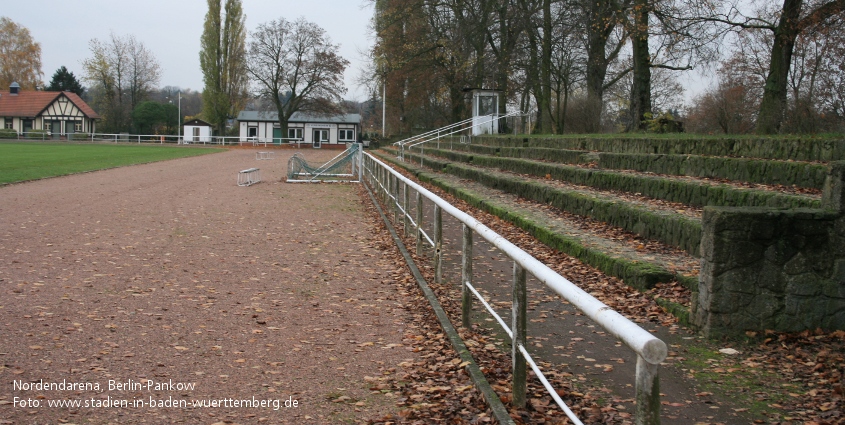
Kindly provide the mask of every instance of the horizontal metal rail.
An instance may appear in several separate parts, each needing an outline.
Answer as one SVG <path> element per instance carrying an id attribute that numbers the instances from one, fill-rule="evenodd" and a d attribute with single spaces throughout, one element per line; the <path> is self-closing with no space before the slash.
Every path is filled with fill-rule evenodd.
<path id="1" fill-rule="evenodd" d="M 429 138 L 424 138 L 424 140 L 419 140 L 409 141 L 399 145 L 399 159 L 404 161 L 406 146 L 409 151 L 413 148 L 419 146 L 421 155 L 423 149 L 422 144 L 437 141 L 439 146 L 439 140 L 444 137 L 463 132 L 474 127 L 489 124 L 499 120 L 514 116 L 518 116 L 525 115 L 520 111 L 515 111 L 501 116 L 488 115 L 482 116 L 490 118 L 485 121 L 475 122 L 473 118 L 438 129 L 435 137 Z M 450 131 L 443 133 L 440 132 L 450 130 Z M 465 127 L 466 123 L 470 126 Z M 422 154 L 420 159 L 422 162 Z"/>
<path id="2" fill-rule="evenodd" d="M 569 419 L 572 420 L 575 425 L 583 425 L 579 418 L 574 414 L 565 402 L 561 399 L 552 385 L 548 381 L 524 346 L 518 344 L 518 349 L 525 357 L 527 362 L 532 368 L 535 374 L 561 409 L 562 409 Z"/>
<path id="3" fill-rule="evenodd" d="M 577 425 L 583 425 L 581 421 L 574 414 L 565 402 L 560 398 L 555 390 L 548 381 L 532 357 L 521 344 L 517 344 L 517 347 L 526 359 L 527 363 L 531 366 L 535 374 L 547 390 L 564 413 Z M 513 339 L 513 332 L 500 316 L 480 293 L 473 286 L 469 281 L 463 282 L 471 292 L 482 304 L 485 308 L 495 319 L 506 333 L 510 339 Z"/>
<path id="4" fill-rule="evenodd" d="M 509 338 L 513 339 L 513 333 L 510 328 L 486 300 L 469 282 L 465 282 L 466 286 L 482 304 L 489 313 L 490 313 L 503 329 L 505 331 Z"/>
<path id="5" fill-rule="evenodd" d="M 442 131 L 449 130 L 451 129 L 469 122 L 472 122 L 473 118 L 471 118 L 455 123 L 433 130 L 401 140 L 392 144 L 399 146 L 426 138 L 426 137 L 437 134 Z"/>
<path id="6" fill-rule="evenodd" d="M 486 115 L 483 117 L 491 117 L 490 119 L 476 123 L 473 123 L 470 128 L 478 125 L 482 125 L 491 123 L 495 121 L 513 116 L 524 115 L 521 111 L 516 111 L 503 115 L 494 117 L 491 115 Z M 437 139 L 430 139 L 416 142 L 407 146 L 410 149 L 416 146 L 436 140 Z M 461 129 L 440 135 L 439 137 L 443 137 L 458 133 L 468 128 L 461 128 Z"/>
<path id="7" fill-rule="evenodd" d="M 397 197 L 390 193 L 390 191 L 382 184 L 380 180 L 376 179 L 377 184 L 382 191 L 387 194 L 386 196 L 396 204 L 399 204 Z M 435 247 L 435 243 L 433 239 L 422 229 L 420 229 L 419 232 L 432 247 Z M 400 206 L 399 208 L 406 216 L 410 221 L 411 224 L 416 227 L 417 225 L 416 221 L 412 218 L 410 216 L 405 209 Z M 370 174 L 374 177 L 376 176 Z"/>

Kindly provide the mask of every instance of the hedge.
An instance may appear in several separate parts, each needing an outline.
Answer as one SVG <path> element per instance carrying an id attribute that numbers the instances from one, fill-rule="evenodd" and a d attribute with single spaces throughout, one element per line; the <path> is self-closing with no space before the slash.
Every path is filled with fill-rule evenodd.
<path id="1" fill-rule="evenodd" d="M 447 182 L 408 164 L 396 161 L 395 157 L 381 156 L 382 160 L 389 162 L 410 172 L 421 181 L 438 187 L 473 206 L 510 222 L 526 231 L 546 245 L 572 256 L 589 265 L 607 274 L 622 279 L 626 284 L 642 290 L 649 289 L 662 282 L 679 281 L 686 286 L 693 282 L 697 285 L 697 278 L 672 273 L 659 265 L 617 257 L 613 257 L 601 251 L 585 246 L 577 239 L 552 231 L 528 217 L 512 213 L 505 208 L 465 188 L 457 187 Z"/>
<path id="2" fill-rule="evenodd" d="M 460 152 L 429 149 L 425 153 L 443 157 L 455 161 L 469 163 L 479 166 L 542 177 L 549 176 L 554 179 L 604 190 L 617 190 L 632 193 L 639 193 L 648 197 L 700 207 L 707 206 L 760 206 L 780 208 L 821 208 L 821 201 L 802 196 L 790 195 L 770 191 L 747 189 L 740 189 L 727 185 L 713 185 L 691 181 L 677 180 L 654 176 L 647 176 L 533 161 L 520 159 L 465 154 Z"/>
<path id="3" fill-rule="evenodd" d="M 805 138 L 785 139 L 762 138 L 684 139 L 671 139 L 667 138 L 655 139 L 616 137 L 617 138 L 564 138 L 558 137 L 540 138 L 480 136 L 472 139 L 473 144 L 502 147 L 533 147 L 623 153 L 656 154 L 686 154 L 710 156 L 722 156 L 809 161 L 832 161 L 845 159 L 845 140 Z"/>
<path id="4" fill-rule="evenodd" d="M 678 247 L 697 257 L 701 238 L 701 222 L 675 213 L 657 212 L 625 203 L 588 196 L 578 192 L 559 189 L 537 182 L 527 181 L 515 176 L 504 175 L 458 164 L 424 157 L 422 163 L 437 171 L 442 171 L 459 177 L 474 180 L 490 188 L 503 191 L 566 211 L 595 219 L 640 235 L 646 238 L 658 240 L 670 245 Z M 421 163 L 419 155 L 406 153 L 406 159 L 410 159 L 414 165 Z"/>

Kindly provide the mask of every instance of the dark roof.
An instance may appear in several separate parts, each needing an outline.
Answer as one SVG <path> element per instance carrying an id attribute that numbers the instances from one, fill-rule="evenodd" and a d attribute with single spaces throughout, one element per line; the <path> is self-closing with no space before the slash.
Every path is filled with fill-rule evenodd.
<path id="1" fill-rule="evenodd" d="M 86 117 L 93 119 L 97 119 L 101 117 L 75 93 L 66 91 L 62 92 L 42 91 L 22 91 L 17 94 L 4 93 L 0 94 L 0 116 L 33 118 L 39 116 L 48 107 L 61 96 L 67 97 Z"/>
<path id="2" fill-rule="evenodd" d="M 331 115 L 327 116 L 323 115 L 318 115 L 295 112 L 289 120 L 289 122 L 304 123 L 332 123 L 355 124 L 361 124 L 361 114 L 349 114 Z M 238 115 L 237 121 L 253 121 L 278 122 L 278 113 L 275 111 L 241 111 Z"/>
<path id="3" fill-rule="evenodd" d="M 190 121 L 183 124 L 185 126 L 202 126 L 213 127 L 213 125 L 209 123 L 199 119 L 194 119 Z"/>

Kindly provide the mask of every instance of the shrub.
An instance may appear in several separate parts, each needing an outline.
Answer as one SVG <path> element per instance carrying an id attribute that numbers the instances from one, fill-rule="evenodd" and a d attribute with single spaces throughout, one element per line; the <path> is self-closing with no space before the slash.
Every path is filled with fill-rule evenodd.
<path id="1" fill-rule="evenodd" d="M 37 130 L 33 129 L 28 131 L 24 133 L 24 137 L 27 139 L 41 140 L 45 140 L 49 138 L 48 132 L 45 130 Z"/>
<path id="2" fill-rule="evenodd" d="M 69 140 L 78 141 L 90 140 L 91 138 L 91 134 L 89 133 L 74 133 L 70 135 Z"/>
<path id="3" fill-rule="evenodd" d="M 10 129 L 0 129 L 0 139 L 16 139 L 18 138 L 18 134 L 16 130 Z"/>
<path id="4" fill-rule="evenodd" d="M 684 131 L 682 122 L 675 120 L 672 114 L 666 112 L 655 115 L 648 111 L 644 116 L 643 125 L 649 132 L 662 134 L 663 133 L 675 133 Z"/>

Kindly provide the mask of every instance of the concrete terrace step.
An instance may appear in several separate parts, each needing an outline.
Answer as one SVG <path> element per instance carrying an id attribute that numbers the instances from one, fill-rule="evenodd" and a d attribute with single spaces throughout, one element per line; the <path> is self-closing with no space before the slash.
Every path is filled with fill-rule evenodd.
<path id="1" fill-rule="evenodd" d="M 647 197 L 699 207 L 710 205 L 715 206 L 752 206 L 786 208 L 820 208 L 821 202 L 820 195 L 803 195 L 786 194 L 776 190 L 765 190 L 748 188 L 719 182 L 699 180 L 683 177 L 646 175 L 634 172 L 602 170 L 583 166 L 555 164 L 534 160 L 502 157 L 480 154 L 472 154 L 448 150 L 427 148 L 424 154 L 487 168 L 494 168 L 504 171 L 549 178 L 603 190 L 614 190 L 632 193 L 639 193 Z"/>
<path id="2" fill-rule="evenodd" d="M 480 136 L 472 138 L 472 143 L 500 147 L 536 147 L 601 152 L 652 154 L 673 154 L 724 157 L 737 157 L 799 161 L 834 161 L 845 160 L 845 139 L 821 138 L 810 137 L 802 138 L 729 138 L 647 137 L 614 136 L 608 137 L 570 137 L 558 136 L 554 137 L 530 136 Z"/>
<path id="3" fill-rule="evenodd" d="M 792 186 L 821 190 L 829 168 L 826 164 L 802 161 L 726 157 L 684 154 L 658 154 L 598 152 L 540 147 L 501 147 L 473 144 L 450 143 L 440 145 L 451 149 L 480 154 L 545 161 L 566 164 L 589 164 L 605 170 L 629 170 L 661 174 L 713 179 L 721 179 L 758 184 Z"/>
<path id="4" fill-rule="evenodd" d="M 626 284 L 642 289 L 653 287 L 656 283 L 677 281 L 690 288 L 697 284 L 699 260 L 690 254 L 658 242 L 644 240 L 619 228 L 560 211 L 547 205 L 521 199 L 517 195 L 496 190 L 474 181 L 470 181 L 450 174 L 434 172 L 414 162 L 399 162 L 392 153 L 383 151 L 372 152 L 383 160 L 416 176 L 421 181 L 432 184 L 476 207 L 507 220 L 529 232 L 543 243 L 568 254 L 610 275 L 621 278 Z"/>
<path id="5" fill-rule="evenodd" d="M 513 194 L 538 203 L 550 205 L 561 210 L 607 223 L 637 234 L 645 238 L 657 240 L 669 245 L 680 248 L 697 257 L 699 251 L 701 236 L 701 224 L 699 212 L 686 210 L 683 205 L 664 205 L 641 196 L 635 197 L 607 190 L 603 191 L 592 188 L 544 180 L 500 172 L 425 156 L 422 163 L 435 170 L 478 182 L 490 188 Z M 406 152 L 405 156 L 409 163 L 420 164 L 420 156 Z M 392 154 L 396 151 L 386 151 Z"/>

